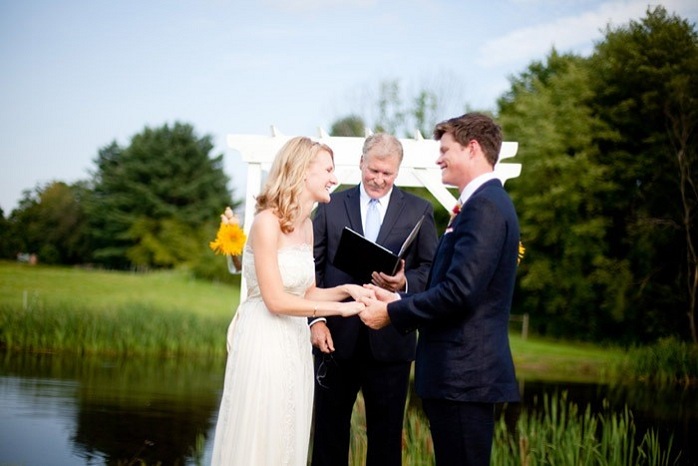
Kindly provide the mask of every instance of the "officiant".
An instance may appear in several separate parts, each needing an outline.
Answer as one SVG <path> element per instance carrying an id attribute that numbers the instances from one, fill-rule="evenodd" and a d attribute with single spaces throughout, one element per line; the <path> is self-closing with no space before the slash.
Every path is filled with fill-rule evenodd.
<path id="1" fill-rule="evenodd" d="M 316 383 L 315 392 L 315 419 L 312 458 L 312 466 L 347 466 L 351 432 L 351 415 L 359 390 L 365 399 L 367 430 L 367 466 L 401 466 L 402 428 L 411 364 L 415 356 L 416 334 L 401 335 L 392 326 L 376 331 L 365 327 L 359 318 L 355 316 L 346 319 L 324 318 L 309 320 L 315 356 Z M 422 216 L 424 221 L 397 271 L 392 275 L 377 272 L 372 274 L 372 283 L 392 291 L 420 292 L 425 289 L 437 241 L 432 205 L 424 199 L 400 189 L 394 185 L 403 157 L 403 146 L 396 137 L 382 132 L 366 137 L 360 159 L 361 181 L 359 185 L 332 194 L 330 203 L 318 205 L 313 221 L 316 283 L 321 288 L 347 283 L 363 284 L 359 277 L 353 277 L 334 266 L 333 261 L 345 225 L 397 254 L 405 240 Z"/>

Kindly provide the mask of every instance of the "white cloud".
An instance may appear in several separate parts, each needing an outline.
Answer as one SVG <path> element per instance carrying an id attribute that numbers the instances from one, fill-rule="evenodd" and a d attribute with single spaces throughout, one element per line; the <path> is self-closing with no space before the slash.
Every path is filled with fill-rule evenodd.
<path id="1" fill-rule="evenodd" d="M 529 62 L 537 59 L 542 60 L 554 47 L 560 53 L 572 52 L 586 55 L 592 52 L 594 42 L 602 39 L 606 26 L 616 27 L 626 24 L 631 20 L 638 20 L 645 16 L 647 9 L 654 6 L 647 3 L 647 0 L 631 0 L 606 2 L 585 13 L 556 19 L 548 23 L 517 29 L 505 35 L 486 42 L 482 48 L 478 62 L 481 66 L 488 67 Z M 675 12 L 683 17 L 696 13 L 696 0 L 670 0 L 663 3 L 670 14 Z"/>

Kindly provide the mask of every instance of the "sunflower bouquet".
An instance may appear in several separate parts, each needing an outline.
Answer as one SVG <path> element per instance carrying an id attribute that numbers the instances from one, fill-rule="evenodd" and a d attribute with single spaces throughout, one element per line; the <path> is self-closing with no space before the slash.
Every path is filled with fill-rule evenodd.
<path id="1" fill-rule="evenodd" d="M 209 243 L 210 248 L 217 254 L 223 254 L 227 256 L 231 272 L 235 273 L 241 271 L 241 262 L 240 260 L 246 240 L 246 236 L 240 225 L 239 220 L 230 207 L 226 207 L 225 211 L 221 216 L 221 222 L 215 240 Z M 235 268 L 230 267 L 231 259 Z"/>

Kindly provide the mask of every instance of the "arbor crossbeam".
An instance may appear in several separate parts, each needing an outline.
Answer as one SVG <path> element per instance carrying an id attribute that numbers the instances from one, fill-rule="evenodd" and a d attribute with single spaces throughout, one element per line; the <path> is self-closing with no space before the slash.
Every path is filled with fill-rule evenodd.
<path id="1" fill-rule="evenodd" d="M 246 181 L 246 190 L 244 202 L 244 230 L 248 234 L 254 213 L 255 197 L 260 191 L 265 177 L 277 152 L 292 136 L 285 136 L 272 125 L 270 136 L 257 135 L 231 134 L 227 136 L 227 143 L 229 147 L 239 152 L 247 166 Z M 439 153 L 439 141 L 422 139 L 419 133 L 415 139 L 400 139 L 404 150 L 404 158 L 395 182 L 396 186 L 425 187 L 446 210 L 450 211 L 456 203 L 456 199 L 441 181 L 441 171 L 435 163 Z M 321 127 L 318 131 L 319 137 L 313 139 L 329 146 L 334 151 L 335 171 L 340 185 L 354 185 L 360 182 L 359 160 L 365 137 L 330 137 Z M 518 142 L 503 142 L 498 161 L 495 167 L 495 173 L 503 183 L 512 178 L 518 177 L 521 172 L 521 163 L 500 163 L 505 159 L 514 158 L 518 150 Z"/>

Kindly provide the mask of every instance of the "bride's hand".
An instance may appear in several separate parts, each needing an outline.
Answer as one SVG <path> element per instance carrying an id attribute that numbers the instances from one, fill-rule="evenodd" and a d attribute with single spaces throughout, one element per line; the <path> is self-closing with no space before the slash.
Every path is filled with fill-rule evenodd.
<path id="1" fill-rule="evenodd" d="M 394 291 L 390 291 L 372 284 L 367 284 L 363 286 L 375 294 L 375 298 L 385 303 L 389 303 L 400 299 L 400 295 Z"/>
<path id="2" fill-rule="evenodd" d="M 339 304 L 340 315 L 343 317 L 347 317 L 359 314 L 361 312 L 367 307 L 361 302 L 357 301 L 351 301 L 349 302 L 343 302 Z"/>
<path id="3" fill-rule="evenodd" d="M 346 290 L 355 301 L 360 301 L 364 298 L 374 298 L 376 297 L 374 289 L 364 287 L 359 285 L 351 284 L 345 284 Z"/>

